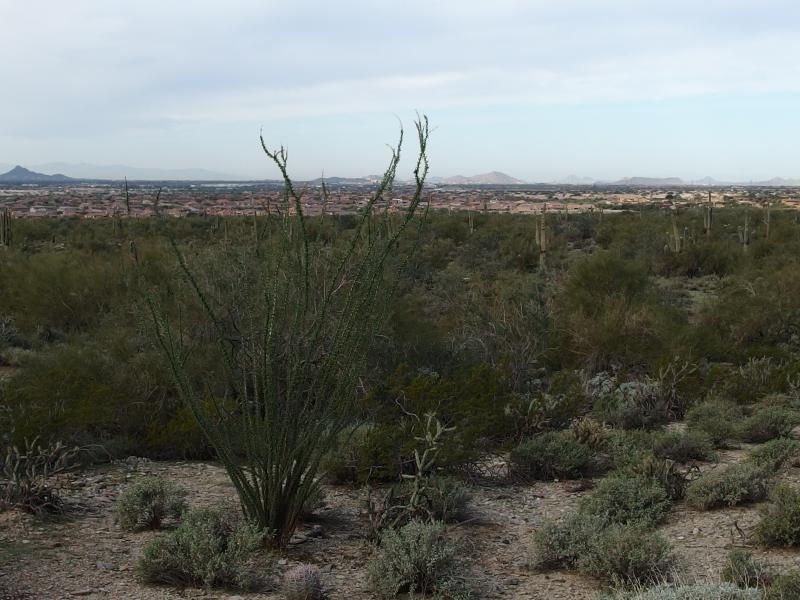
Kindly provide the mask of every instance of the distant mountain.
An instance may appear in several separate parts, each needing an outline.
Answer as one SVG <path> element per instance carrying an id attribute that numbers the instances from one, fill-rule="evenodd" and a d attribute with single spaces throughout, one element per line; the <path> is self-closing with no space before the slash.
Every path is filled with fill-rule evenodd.
<path id="1" fill-rule="evenodd" d="M 72 179 L 62 174 L 48 175 L 32 171 L 18 165 L 7 172 L 0 175 L 0 183 L 48 183 L 67 182 Z"/>
<path id="2" fill-rule="evenodd" d="M 800 180 L 796 179 L 787 179 L 776 177 L 765 181 L 755 182 L 749 182 L 748 186 L 749 185 L 759 186 L 774 187 L 788 186 L 791 187 L 800 186 Z"/>
<path id="3" fill-rule="evenodd" d="M 574 175 L 570 175 L 563 178 L 552 182 L 556 184 L 569 185 L 591 185 L 599 181 L 589 177 L 582 177 Z"/>
<path id="4" fill-rule="evenodd" d="M 686 183 L 681 179 L 677 177 L 659 178 L 639 177 L 628 177 L 611 183 L 611 185 L 647 187 L 676 186 L 686 185 Z"/>
<path id="5" fill-rule="evenodd" d="M 467 177 L 459 175 L 440 179 L 441 183 L 453 185 L 512 185 L 526 183 L 523 181 L 512 177 L 506 174 L 495 171 L 491 172 Z"/>
<path id="6" fill-rule="evenodd" d="M 169 169 L 132 167 L 125 165 L 98 165 L 83 163 L 77 164 L 58 162 L 54 162 L 33 166 L 39 171 L 47 173 L 57 172 L 66 174 L 73 178 L 84 179 L 103 179 L 120 180 L 126 177 L 130 180 L 162 180 L 228 181 L 245 180 L 249 178 L 231 174 L 203 169 L 190 168 L 184 169 Z"/>

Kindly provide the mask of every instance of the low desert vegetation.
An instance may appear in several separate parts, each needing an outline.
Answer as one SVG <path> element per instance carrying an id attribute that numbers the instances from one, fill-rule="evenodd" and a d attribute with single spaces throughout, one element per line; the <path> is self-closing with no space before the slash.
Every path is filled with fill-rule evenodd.
<path id="1" fill-rule="evenodd" d="M 448 533 L 444 524 L 436 521 L 430 522 L 414 520 L 397 529 L 387 529 L 382 533 L 374 555 L 368 566 L 368 575 L 373 590 L 380 598 L 392 598 L 405 593 L 412 595 L 429 595 L 456 600 L 471 597 L 470 588 L 462 555 L 462 550 Z"/>
<path id="2" fill-rule="evenodd" d="M 241 517 L 231 508 L 210 508 L 188 511 L 176 529 L 156 538 L 146 546 L 138 564 L 138 571 L 143 581 L 184 587 L 189 586 L 217 587 L 239 589 L 254 589 L 265 585 L 274 570 L 273 561 L 269 558 L 257 557 L 256 552 L 264 546 L 265 533 Z"/>
<path id="3" fill-rule="evenodd" d="M 124 530 L 133 531 L 141 529 L 160 529 L 166 518 L 178 521 L 185 511 L 187 506 L 185 500 L 187 493 L 183 488 L 161 477 L 153 476 L 147 476 L 137 481 L 127 489 L 122 492 L 117 500 L 115 508 L 117 524 Z"/>
<path id="4" fill-rule="evenodd" d="M 796 485 L 775 485 L 800 455 L 795 429 L 800 421 L 800 224 L 793 212 L 764 205 L 716 207 L 711 228 L 707 207 L 684 200 L 616 212 L 513 214 L 426 211 L 428 125 L 424 118 L 416 126 L 418 148 L 410 187 L 395 181 L 401 147 L 394 148 L 385 175 L 353 214 L 309 214 L 330 195 L 327 185 L 300 191 L 289 176 L 285 149 L 265 150 L 284 178 L 285 196 L 281 206 L 254 207 L 253 215 L 217 218 L 199 214 L 178 218 L 14 219 L 14 243 L 3 247 L 0 274 L 0 439 L 5 449 L 0 472 L 0 506 L 38 514 L 63 512 L 70 473 L 84 463 L 137 457 L 213 461 L 224 466 L 238 501 L 236 509 L 188 509 L 184 493 L 166 479 L 143 477 L 124 484 L 115 507 L 119 527 L 146 543 L 137 572 L 146 584 L 246 589 L 277 585 L 288 599 L 320 599 L 326 590 L 317 568 L 307 565 L 285 569 L 278 558 L 321 503 L 323 486 L 341 486 L 363 505 L 358 522 L 373 548 L 366 570 L 373 595 L 385 598 L 413 594 L 456 599 L 479 594 L 468 565 L 473 548 L 464 543 L 481 524 L 482 504 L 472 501 L 473 483 L 566 490 L 579 496 L 572 511 L 536 525 L 530 562 L 535 568 L 577 570 L 601 586 L 620 588 L 609 597 L 648 600 L 770 600 L 797 597 L 797 576 L 767 571 L 745 554 L 730 555 L 719 582 L 681 583 L 681 554 L 660 531 L 675 506 L 711 510 L 764 502 L 754 539 L 767 548 L 800 545 Z M 749 454 L 738 463 L 729 458 L 744 447 Z"/>

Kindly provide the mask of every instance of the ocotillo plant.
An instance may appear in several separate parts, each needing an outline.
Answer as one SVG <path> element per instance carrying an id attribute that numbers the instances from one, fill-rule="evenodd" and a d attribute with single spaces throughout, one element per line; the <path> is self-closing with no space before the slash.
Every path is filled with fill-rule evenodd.
<path id="1" fill-rule="evenodd" d="M 168 317 L 170 313 L 153 299 L 148 300 L 155 338 L 172 372 L 179 392 L 230 476 L 245 515 L 263 529 L 273 546 L 284 546 L 291 537 L 306 499 L 316 490 L 322 459 L 335 447 L 344 428 L 352 422 L 369 348 L 387 309 L 393 286 L 384 277 L 406 233 L 420 218 L 424 184 L 428 171 L 427 149 L 429 130 L 427 117 L 416 122 L 419 150 L 414 171 L 415 184 L 413 194 L 405 207 L 396 212 L 388 196 L 399 163 L 403 132 L 378 187 L 359 213 L 352 228 L 336 236 L 340 242 L 311 234 L 299 192 L 287 172 L 287 149 L 269 150 L 262 137 L 262 149 L 284 177 L 284 193 L 279 215 L 264 219 L 264 232 L 257 242 L 269 251 L 259 252 L 254 239 L 252 246 L 225 247 L 226 258 L 217 271 L 202 272 L 190 266 L 174 238 L 171 242 L 188 291 L 205 318 L 208 334 L 178 331 Z M 189 374 L 199 338 L 205 340 L 224 374 L 225 388 Z"/>
<path id="2" fill-rule="evenodd" d="M 11 222 L 12 218 L 9 209 L 5 207 L 0 213 L 0 246 L 7 247 L 11 246 L 12 236 L 12 227 Z"/>

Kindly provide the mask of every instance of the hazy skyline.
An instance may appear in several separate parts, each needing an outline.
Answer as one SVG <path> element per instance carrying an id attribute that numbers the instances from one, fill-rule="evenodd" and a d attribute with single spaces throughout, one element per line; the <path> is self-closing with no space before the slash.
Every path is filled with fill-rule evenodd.
<path id="1" fill-rule="evenodd" d="M 708 0 L 702 3 L 594 0 L 403 2 L 401 8 L 378 2 L 273 2 L 253 0 L 173 2 L 102 0 L 0 2 L 0 57 L 0 163 L 34 165 L 51 162 L 114 164 L 170 169 L 201 168 L 255 178 L 274 178 L 277 174 L 260 152 L 257 136 L 262 125 L 268 144 L 289 146 L 291 173 L 303 180 L 321 175 L 360 176 L 381 171 L 387 159 L 385 144 L 396 141 L 398 116 L 410 129 L 415 109 L 428 114 L 436 130 L 431 141 L 432 173 L 440 176 L 498 170 L 528 181 L 549 181 L 573 174 L 609 180 L 632 175 L 697 179 L 707 175 L 723 180 L 762 180 L 775 176 L 800 177 L 795 145 L 800 138 L 800 5 L 790 1 Z"/>

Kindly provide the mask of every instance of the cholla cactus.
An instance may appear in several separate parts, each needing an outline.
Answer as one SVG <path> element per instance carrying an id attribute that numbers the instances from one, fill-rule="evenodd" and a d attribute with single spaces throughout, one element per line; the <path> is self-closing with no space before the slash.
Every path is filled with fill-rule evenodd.
<path id="1" fill-rule="evenodd" d="M 320 600 L 325 597 L 321 574 L 318 568 L 312 565 L 304 564 L 295 567 L 287 571 L 283 578 L 283 592 L 286 600 Z"/>

